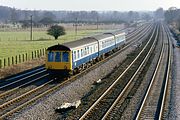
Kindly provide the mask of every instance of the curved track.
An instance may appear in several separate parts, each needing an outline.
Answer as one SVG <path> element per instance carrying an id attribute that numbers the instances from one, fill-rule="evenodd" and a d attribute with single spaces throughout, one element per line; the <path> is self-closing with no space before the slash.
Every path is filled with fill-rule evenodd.
<path id="1" fill-rule="evenodd" d="M 166 96 L 168 83 L 169 79 L 171 64 L 171 60 L 172 48 L 170 45 L 170 38 L 167 32 L 168 31 L 163 28 L 163 37 L 164 35 L 163 42 L 163 47 L 159 61 L 151 81 L 145 95 L 143 100 L 136 117 L 135 118 L 136 120 L 143 119 L 157 119 L 161 120 L 163 117 L 163 110 L 165 102 L 165 98 Z"/>
<path id="2" fill-rule="evenodd" d="M 73 80 L 77 77 L 79 76 L 79 74 L 75 76 L 74 76 L 69 80 L 59 83 L 54 82 L 54 79 L 50 80 L 49 78 L 47 81 L 42 84 L 27 90 L 28 91 L 22 93 L 14 98 L 11 98 L 4 100 L 0 106 L 0 110 L 2 111 L 0 115 L 1 115 L 1 119 L 6 117 L 21 109 L 37 100 L 53 91 L 57 90 L 61 86 Z M 8 95 L 12 94 L 21 88 L 22 88 L 36 81 L 41 80 L 42 80 L 48 76 L 48 74 L 47 74 L 43 74 L 46 73 L 46 70 L 43 70 L 43 68 L 39 68 L 41 69 L 39 70 L 35 70 L 36 72 L 30 72 L 34 74 L 33 75 L 29 73 L 25 74 L 23 79 L 23 75 L 20 76 L 22 77 L 17 77 L 20 79 L 18 80 L 13 80 L 15 81 L 8 84 L 5 84 L 1 86 L 4 91 L 6 87 L 13 87 L 13 89 L 9 88 L 8 88 L 9 90 L 5 92 L 3 92 L 0 95 L 1 98 L 5 97 L 4 98 L 8 97 Z M 129 44 L 121 50 L 117 52 L 113 55 L 104 60 L 96 64 L 101 64 L 105 61 L 109 59 L 115 55 L 120 53 L 122 50 L 127 48 L 128 46 L 129 45 L 135 43 L 137 38 L 138 39 L 144 36 L 145 35 L 142 31 L 141 34 L 142 35 L 137 35 L 137 36 L 130 40 Z M 31 79 L 31 80 L 23 84 L 16 84 L 20 82 L 22 83 L 23 80 L 29 80 L 30 77 Z M 146 31 L 146 32 L 153 28 L 149 26 L 148 27 L 144 27 L 144 28 Z M 92 65 L 92 67 L 87 70 L 85 71 L 87 71 L 94 67 Z M 32 76 L 36 76 L 35 77 L 32 81 Z M 18 86 L 13 86 L 11 85 L 16 85 L 15 84 Z M 42 74 L 41 75 L 39 73 L 44 73 Z M 40 72 L 38 73 L 36 73 L 38 71 Z M 39 77 L 37 76 L 38 74 L 39 74 Z M 94 65 L 95 68 L 96 65 Z M 25 76 L 28 75 L 30 76 Z M 18 82 L 15 82 L 16 81 Z"/>
<path id="3" fill-rule="evenodd" d="M 109 105 L 113 103 L 114 100 L 119 93 L 120 95 L 124 93 L 130 85 L 132 83 L 133 79 L 139 71 L 149 56 L 152 50 L 155 46 L 157 39 L 156 40 L 158 33 L 155 33 L 155 30 L 147 43 L 143 49 L 130 65 L 128 67 L 115 81 L 94 103 L 80 118 L 80 120 L 85 119 L 99 119 L 103 117 L 106 112 L 106 110 L 108 110 L 110 106 Z M 123 89 L 123 90 L 120 89 L 118 84 L 119 80 L 123 78 L 127 74 L 131 77 L 129 81 Z M 140 66 L 136 68 L 133 66 L 138 65 Z M 129 72 L 130 70 L 132 74 L 133 73 L 135 74 L 130 75 Z M 152 46 L 148 44 L 152 44 L 152 41 L 154 41 Z M 147 51 L 148 53 L 148 54 L 146 53 Z M 121 93 L 118 92 L 121 91 Z M 150 46 L 152 47 L 147 47 Z M 155 38 L 155 42 L 154 40 Z M 105 119 L 104 117 L 103 119 Z M 118 98 L 119 100 L 119 97 Z M 106 115 L 105 116 L 106 118 Z"/>

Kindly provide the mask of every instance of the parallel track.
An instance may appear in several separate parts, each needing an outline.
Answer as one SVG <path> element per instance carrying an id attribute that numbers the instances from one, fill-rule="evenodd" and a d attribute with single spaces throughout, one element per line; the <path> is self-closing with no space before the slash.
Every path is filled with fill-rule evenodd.
<path id="1" fill-rule="evenodd" d="M 166 92 L 167 94 L 167 89 L 169 78 L 170 73 L 171 61 L 172 48 L 170 45 L 170 38 L 167 32 L 165 34 L 165 29 L 163 33 L 165 37 L 164 38 L 163 49 L 161 53 L 161 57 L 160 58 L 157 66 L 153 76 L 146 93 L 136 117 L 135 118 L 136 120 L 143 119 L 159 119 L 159 120 L 163 119 L 163 111 L 165 102 Z M 163 28 L 164 30 L 164 27 Z"/>
<path id="2" fill-rule="evenodd" d="M 43 96 L 44 96 L 51 92 L 56 90 L 57 89 L 61 86 L 67 83 L 71 80 L 75 79 L 78 75 L 77 75 L 73 77 L 69 80 L 61 83 L 57 85 L 51 86 L 47 91 L 46 85 L 47 85 L 55 80 L 52 80 L 48 82 L 47 83 L 40 86 L 20 96 L 9 101 L 8 101 L 0 106 L 0 110 L 3 111 L 5 110 L 6 112 L 2 114 L 2 117 L 1 115 L 0 119 L 2 119 L 10 115 L 11 114 L 12 114 L 18 110 L 19 110 L 26 106 L 35 101 Z M 26 101 L 26 102 L 20 105 L 14 109 L 10 107 L 13 104 L 18 104 L 15 102 L 18 102 L 22 100 L 23 99 L 27 99 L 28 97 L 26 96 L 30 96 L 34 94 L 35 96 L 35 92 L 37 92 L 40 94 L 33 98 L 29 98 L 31 99 L 30 101 Z M 14 89 L 14 90 L 11 90 L 7 92 L 3 94 L 0 95 L 2 97 L 6 96 L 7 95 L 6 93 L 8 93 L 8 94 L 12 92 L 13 91 L 19 89 L 19 87 L 15 88 Z M 43 89 L 46 88 L 46 90 L 39 92 L 40 89 Z M 9 108 L 13 110 L 6 110 L 6 108 Z M 114 56 L 111 56 L 107 59 L 109 59 Z M 104 61 L 106 60 L 104 60 L 99 63 L 99 64 Z M 145 35 L 141 35 L 140 37 L 144 36 Z M 125 49 L 128 47 L 123 48 Z M 117 54 L 120 52 L 115 53 Z M 131 45 L 133 43 L 132 41 Z M 121 52 L 123 50 L 122 48 Z M 147 30 L 148 31 L 150 28 Z M 138 39 L 137 37 L 136 39 Z M 21 86 L 22 88 L 22 85 Z"/>
<path id="3" fill-rule="evenodd" d="M 153 34 L 148 42 L 143 49 L 130 65 L 128 67 L 115 81 L 96 101 L 80 118 L 80 120 L 87 119 L 99 119 L 105 114 L 107 109 L 108 109 L 109 104 L 114 101 L 114 96 L 118 96 L 115 94 L 119 94 L 118 82 L 127 72 L 128 71 L 134 68 L 130 68 L 135 64 L 133 63 L 137 64 L 137 62 L 141 56 L 143 58 L 142 54 L 150 42 L 155 36 L 154 34 L 155 32 L 154 30 Z M 143 65 L 143 64 L 146 60 L 146 58 L 148 58 L 151 51 L 155 46 L 156 41 L 155 40 L 151 48 L 151 49 L 146 57 L 142 63 L 139 67 L 138 69 L 132 77 L 132 79 L 129 81 L 120 94 L 123 94 L 125 90 L 126 90 L 133 80 L 134 75 L 135 76 Z M 157 33 L 156 36 L 157 38 Z M 118 93 L 115 93 L 116 92 Z"/>

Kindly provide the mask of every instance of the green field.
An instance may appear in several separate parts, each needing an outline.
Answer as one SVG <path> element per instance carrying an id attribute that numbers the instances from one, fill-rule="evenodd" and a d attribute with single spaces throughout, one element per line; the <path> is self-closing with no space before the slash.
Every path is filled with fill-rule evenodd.
<path id="1" fill-rule="evenodd" d="M 30 38 L 30 34 L 28 31 L 22 32 L 24 31 L 16 32 L 0 32 L 0 59 L 3 59 L 9 57 L 15 56 L 20 54 L 31 53 L 32 51 L 41 49 L 46 48 L 49 46 L 59 43 L 62 43 L 72 41 L 83 37 L 88 36 L 99 33 L 100 32 L 104 32 L 104 30 L 84 30 L 78 31 L 77 36 L 75 36 L 75 32 L 71 30 L 67 31 L 66 30 L 66 35 L 59 37 L 58 40 L 54 40 L 54 38 L 46 34 L 46 31 L 34 31 L 33 34 L 33 41 L 29 40 Z"/>

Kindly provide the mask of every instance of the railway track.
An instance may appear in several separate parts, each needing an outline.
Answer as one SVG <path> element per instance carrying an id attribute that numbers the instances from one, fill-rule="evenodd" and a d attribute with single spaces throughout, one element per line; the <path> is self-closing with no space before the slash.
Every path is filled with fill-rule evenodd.
<path id="1" fill-rule="evenodd" d="M 158 64 L 155 71 L 150 84 L 149 85 L 143 100 L 136 117 L 135 118 L 136 120 L 143 119 L 163 119 L 163 112 L 165 101 L 167 90 L 168 83 L 169 79 L 171 63 L 171 57 L 172 49 L 170 45 L 170 38 L 168 34 L 166 30 L 165 29 L 166 33 L 165 32 L 163 33 L 165 37 L 164 38 L 163 49 L 161 53 L 161 56 L 158 62 Z"/>
<path id="2" fill-rule="evenodd" d="M 63 82 L 59 84 L 59 83 L 57 84 L 49 85 L 50 83 L 54 81 L 55 80 L 51 80 L 45 83 L 40 86 L 32 89 L 27 92 L 26 92 L 15 98 L 9 100 L 9 98 L 4 104 L 3 102 L 0 106 L 1 115 L 0 119 L 2 119 L 10 115 L 26 106 L 32 103 L 37 100 L 43 96 L 44 96 L 51 92 L 56 90 L 57 89 L 61 86 L 69 82 L 67 81 Z M 30 84 L 30 81 L 29 83 L 21 84 L 21 85 L 9 90 L 9 91 L 6 92 L 1 94 L 0 96 L 2 97 L 6 97 L 7 96 L 13 92 L 28 84 Z M 43 79 L 41 78 L 46 77 L 48 76 L 47 74 L 38 78 L 36 78 L 36 80 Z M 71 78 L 71 80 L 75 79 L 78 75 Z M 149 27 L 149 29 L 147 31 L 151 29 Z M 141 35 L 141 37 L 143 36 L 145 35 Z M 6 87 L 9 85 L 4 86 Z M 110 59 L 109 57 L 108 59 Z M 14 105 L 16 106 L 13 106 Z"/>
<path id="3" fill-rule="evenodd" d="M 118 87 L 122 85 L 118 84 L 119 80 L 121 79 L 125 79 L 129 76 L 131 76 L 130 73 L 134 73 L 133 70 L 138 69 L 133 65 L 136 64 L 140 64 L 145 55 L 146 54 L 142 52 L 145 50 L 146 52 L 150 51 L 145 48 L 147 47 L 149 43 L 152 43 L 152 41 L 150 40 L 154 39 L 155 35 L 154 37 L 155 30 L 152 35 L 149 41 L 145 46 L 138 56 L 136 58 L 128 67 L 115 81 L 98 99 L 98 100 L 94 102 L 94 104 L 79 118 L 82 119 L 98 119 L 102 118 L 103 114 L 105 113 L 109 106 L 114 100 L 114 97 L 117 96 L 117 93 L 118 95 L 120 90 L 121 92 L 122 88 Z M 153 45 L 154 47 L 155 43 L 155 41 Z M 140 59 L 141 57 L 141 61 Z"/>
<path id="4" fill-rule="evenodd" d="M 41 66 L 34 69 L 30 70 L 29 70 L 25 72 L 15 75 L 12 76 L 4 79 L 0 80 L 0 90 L 2 90 L 8 87 L 9 87 L 9 89 L 12 84 L 12 88 L 16 86 L 13 85 L 17 84 L 19 85 L 24 83 L 27 82 L 26 80 L 28 80 L 29 83 L 29 78 L 35 77 L 35 78 L 38 76 L 34 76 L 39 74 L 39 76 L 41 76 L 40 73 L 45 73 L 46 71 L 44 67 L 45 66 Z M 136 39 L 141 39 L 137 37 L 141 36 L 139 35 L 143 36 L 145 34 L 141 35 L 143 33 L 139 32 L 146 29 L 146 33 L 149 27 L 151 27 L 151 25 L 147 26 L 142 26 L 138 29 L 137 29 L 129 35 L 127 37 L 128 45 L 131 41 L 132 42 Z M 132 38 L 134 39 L 129 39 Z M 138 33 L 140 34 L 137 34 Z"/>
<path id="5" fill-rule="evenodd" d="M 137 29 L 133 32 L 129 34 L 128 35 L 126 38 L 127 40 L 132 39 L 134 39 L 132 38 L 136 36 L 144 30 L 147 29 L 153 25 L 151 24 L 148 25 L 144 25 L 142 26 L 138 29 Z"/>
<path id="6" fill-rule="evenodd" d="M 139 106 L 141 103 L 144 94 L 145 94 L 142 90 L 142 88 L 145 92 L 147 86 L 150 84 L 150 78 L 153 78 L 154 73 L 155 69 L 155 66 L 158 66 L 158 60 L 162 58 L 162 61 L 164 61 L 164 63 L 161 63 L 164 68 L 167 68 L 168 64 L 170 69 L 170 64 L 171 62 L 168 63 L 165 58 L 164 58 L 161 56 L 165 56 L 163 53 L 167 54 L 166 55 L 166 57 L 168 56 L 168 52 L 164 50 L 163 45 L 167 47 L 169 45 L 167 41 L 163 43 L 163 40 L 167 40 L 166 34 L 164 29 L 161 29 L 159 40 L 158 39 L 159 44 L 156 48 L 156 55 L 154 56 L 153 57 L 150 70 L 146 73 L 146 71 L 144 76 L 142 72 L 139 78 L 138 77 L 135 85 L 134 85 L 132 90 L 126 95 L 120 98 L 126 98 L 125 102 L 124 100 L 123 102 L 122 99 L 116 100 L 116 101 L 112 106 L 110 110 L 106 114 L 103 119 L 112 119 L 110 118 L 117 119 L 163 119 L 167 119 L 168 113 L 168 100 L 169 95 L 167 95 L 169 91 L 167 91 L 171 88 L 168 88 L 169 82 L 167 81 L 161 81 L 159 80 L 160 78 L 166 76 L 160 73 L 159 78 L 157 82 L 157 84 L 153 84 L 152 87 L 156 88 L 151 90 L 158 96 L 153 96 L 152 93 L 148 99 L 147 97 L 147 102 L 148 100 L 152 100 L 148 102 L 146 112 L 141 114 L 143 116 L 139 116 L 139 118 L 137 118 L 137 114 L 136 113 L 139 108 Z M 141 84 L 139 84 L 140 79 L 142 79 L 142 80 Z M 159 72 L 163 72 L 162 68 Z M 166 85 L 162 87 L 161 86 L 161 85 Z M 170 60 L 170 56 L 168 59 Z M 147 70 L 143 70 L 143 72 L 145 71 Z M 156 108 L 158 109 L 155 110 L 155 107 Z M 167 76 L 169 74 L 168 72 Z M 136 93 L 133 92 L 137 91 L 136 92 Z M 157 95 L 160 94 L 160 96 Z M 153 105 L 155 106 L 150 106 Z M 160 49 L 161 47 L 161 51 Z"/>
<path id="7" fill-rule="evenodd" d="M 3 86 L 7 85 L 8 86 L 7 84 L 12 84 L 19 80 L 20 82 L 20 79 L 24 79 L 32 76 L 38 72 L 43 71 L 45 70 L 44 66 L 40 66 L 33 69 L 29 70 L 28 70 L 24 72 L 11 76 L 0 80 L 0 89 L 4 87 Z"/>
<path id="8" fill-rule="evenodd" d="M 153 67 L 152 64 L 156 64 L 155 60 L 156 61 L 159 58 L 160 54 L 160 50 L 162 47 L 161 29 L 159 29 L 159 34 L 156 38 L 157 44 L 156 42 L 156 47 L 153 48 L 153 51 L 152 51 L 148 61 L 146 61 L 144 65 L 138 73 L 131 78 L 133 81 L 124 92 L 124 93 L 119 95 L 115 101 L 108 110 L 103 117 L 103 119 L 112 119 L 110 118 L 119 119 L 133 119 L 133 117 L 137 109 L 137 107 L 141 98 L 138 96 L 142 96 L 144 90 L 147 83 L 148 85 L 149 81 L 150 80 L 145 80 L 151 75 L 150 71 L 152 71 L 151 67 Z"/>

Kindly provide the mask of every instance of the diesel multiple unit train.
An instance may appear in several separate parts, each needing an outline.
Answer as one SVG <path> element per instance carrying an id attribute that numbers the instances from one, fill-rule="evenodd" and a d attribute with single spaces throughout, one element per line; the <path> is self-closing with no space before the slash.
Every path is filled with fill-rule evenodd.
<path id="1" fill-rule="evenodd" d="M 49 72 L 50 74 L 63 76 L 70 75 L 87 67 L 88 65 L 100 60 L 104 58 L 107 54 L 120 48 L 125 44 L 125 32 L 119 31 L 115 31 L 117 32 L 105 33 L 98 35 L 84 38 L 74 41 L 62 44 L 59 44 L 49 47 L 46 52 L 46 68 Z"/>

